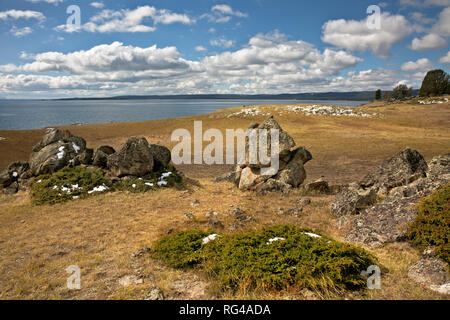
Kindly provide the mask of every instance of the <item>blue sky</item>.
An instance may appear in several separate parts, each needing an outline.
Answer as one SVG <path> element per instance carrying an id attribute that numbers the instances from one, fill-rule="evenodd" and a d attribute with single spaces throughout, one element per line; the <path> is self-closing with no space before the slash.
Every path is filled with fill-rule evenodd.
<path id="1" fill-rule="evenodd" d="M 426 72 L 434 68 L 449 69 L 450 61 L 449 45 L 450 37 L 450 0 L 399 0 L 380 2 L 356 0 L 332 1 L 321 0 L 313 1 L 258 0 L 224 1 L 191 0 L 187 1 L 162 0 L 148 1 L 22 0 L 10 1 L 0 0 L 0 40 L 3 45 L 0 54 L 0 98 L 44 98 L 94 96 L 108 96 L 131 94 L 240 93 L 244 94 L 316 92 L 389 89 L 400 82 L 418 88 Z M 80 8 L 80 25 L 66 24 L 69 15 L 66 11 L 72 4 Z M 366 20 L 377 18 L 366 12 L 369 5 L 377 5 L 380 11 L 378 26 L 370 27 Z"/>

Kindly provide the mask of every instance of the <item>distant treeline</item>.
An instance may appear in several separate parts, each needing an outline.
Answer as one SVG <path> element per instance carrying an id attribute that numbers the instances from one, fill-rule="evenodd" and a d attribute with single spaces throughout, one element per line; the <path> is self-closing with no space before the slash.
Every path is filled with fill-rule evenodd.
<path id="1" fill-rule="evenodd" d="M 374 91 L 362 91 L 360 92 L 338 92 L 316 93 L 283 94 L 269 94 L 251 95 L 229 94 L 206 94 L 184 95 L 131 95 L 101 98 L 80 98 L 58 99 L 59 100 L 128 100 L 151 99 L 221 99 L 252 100 L 336 100 L 359 101 L 370 101 L 374 99 Z M 415 94 L 417 94 L 418 90 L 414 90 Z"/>

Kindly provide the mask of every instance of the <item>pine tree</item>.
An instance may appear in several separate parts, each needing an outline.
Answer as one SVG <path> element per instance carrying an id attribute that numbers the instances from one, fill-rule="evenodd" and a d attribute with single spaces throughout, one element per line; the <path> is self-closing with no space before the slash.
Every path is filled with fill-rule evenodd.
<path id="1" fill-rule="evenodd" d="M 449 75 L 441 69 L 437 69 L 428 72 L 423 80 L 422 85 L 419 92 L 419 96 L 423 97 L 430 96 L 436 96 L 446 94 L 450 94 L 450 82 Z"/>
<path id="2" fill-rule="evenodd" d="M 375 100 L 381 100 L 382 94 L 381 90 L 379 88 L 377 91 L 376 89 L 375 96 Z"/>

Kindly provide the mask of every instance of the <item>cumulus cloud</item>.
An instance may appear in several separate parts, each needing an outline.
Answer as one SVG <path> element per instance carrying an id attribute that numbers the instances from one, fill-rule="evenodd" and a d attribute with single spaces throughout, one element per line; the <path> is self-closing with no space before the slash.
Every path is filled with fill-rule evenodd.
<path id="1" fill-rule="evenodd" d="M 207 51 L 207 49 L 205 47 L 201 46 L 196 46 L 195 49 L 196 51 L 201 52 Z"/>
<path id="2" fill-rule="evenodd" d="M 215 5 L 211 8 L 210 13 L 203 14 L 200 18 L 202 18 L 200 19 L 206 18 L 210 21 L 218 23 L 225 23 L 231 20 L 232 18 L 233 17 L 244 18 L 248 17 L 248 14 L 239 11 L 233 10 L 231 6 L 224 4 L 218 4 L 220 5 Z"/>
<path id="3" fill-rule="evenodd" d="M 4 11 L 0 11 L 0 20 L 5 20 L 12 19 L 10 20 L 27 19 L 35 19 L 39 21 L 39 22 L 43 22 L 46 19 L 44 15 L 40 12 L 29 10 L 16 10 L 12 10 Z"/>
<path id="4" fill-rule="evenodd" d="M 400 0 L 400 3 L 405 6 L 425 7 L 436 6 L 450 6 L 450 0 L 404 0 Z"/>
<path id="5" fill-rule="evenodd" d="M 433 34 L 430 34 L 423 36 L 425 37 L 419 38 L 414 38 L 412 41 L 411 45 L 411 49 L 416 51 L 427 50 L 438 49 L 443 48 L 447 46 L 447 41 L 439 35 L 431 33 Z"/>
<path id="6" fill-rule="evenodd" d="M 207 56 L 196 60 L 185 59 L 175 47 L 159 48 L 155 46 L 145 47 L 128 46 L 118 42 L 96 46 L 90 49 L 67 53 L 57 52 L 45 52 L 36 54 L 22 53 L 23 58 L 30 60 L 21 65 L 9 64 L 0 66 L 0 94 L 9 96 L 32 91 L 34 96 L 51 95 L 73 96 L 93 95 L 148 94 L 213 93 L 262 93 L 365 90 L 390 88 L 400 80 L 397 70 L 376 69 L 342 74 L 345 69 L 354 67 L 363 60 L 346 51 L 328 48 L 321 51 L 310 43 L 299 40 L 292 40 L 277 31 L 267 34 L 258 34 L 249 39 L 248 43 L 241 48 Z"/>
<path id="7" fill-rule="evenodd" d="M 156 30 L 156 24 L 171 24 L 175 23 L 190 24 L 196 22 L 186 14 L 174 13 L 165 9 L 157 9 L 151 6 L 140 6 L 133 10 L 127 9 L 123 9 L 118 11 L 108 10 L 103 10 L 98 14 L 90 18 L 89 22 L 81 26 L 81 30 L 94 33 L 128 32 L 133 33 L 152 32 Z M 64 25 L 60 25 L 55 28 L 56 31 L 69 32 L 81 31 L 70 26 Z M 148 19 L 153 20 L 153 25 L 151 27 L 143 22 Z"/>
<path id="8" fill-rule="evenodd" d="M 57 5 L 60 3 L 64 2 L 64 0 L 26 0 L 27 2 L 36 3 L 44 2 L 47 3 Z"/>
<path id="9" fill-rule="evenodd" d="M 210 40 L 210 45 L 218 47 L 229 48 L 235 45 L 233 40 L 228 40 L 224 38 L 219 38 L 221 39 L 214 39 Z"/>
<path id="10" fill-rule="evenodd" d="M 104 8 L 105 6 L 103 2 L 94 2 L 90 3 L 91 6 L 95 8 L 100 9 Z"/>
<path id="11" fill-rule="evenodd" d="M 433 32 L 443 36 L 450 36 L 450 7 L 447 7 L 440 13 L 438 21 L 433 26 L 431 30 Z"/>
<path id="12" fill-rule="evenodd" d="M 429 70 L 433 68 L 433 64 L 426 58 L 421 58 L 423 59 L 419 59 L 416 61 L 410 61 L 403 64 L 402 63 L 401 69 L 402 71 L 411 72 L 424 71 Z"/>
<path id="13" fill-rule="evenodd" d="M 450 64 L 450 51 L 448 52 L 447 53 L 447 54 L 443 56 L 439 59 L 439 63 L 441 63 Z"/>
<path id="14" fill-rule="evenodd" d="M 10 31 L 13 35 L 17 37 L 21 37 L 29 34 L 33 32 L 33 29 L 29 27 L 18 28 L 15 26 L 13 26 Z"/>
<path id="15" fill-rule="evenodd" d="M 401 41 L 412 32 L 412 28 L 403 15 L 392 15 L 385 11 L 381 16 L 381 29 L 368 28 L 367 22 L 367 18 L 359 21 L 342 19 L 336 20 L 331 20 L 325 23 L 322 28 L 323 33 L 322 38 L 323 41 L 352 51 L 365 51 L 370 50 L 377 55 L 385 58 L 389 56 L 391 47 L 395 44 Z"/>

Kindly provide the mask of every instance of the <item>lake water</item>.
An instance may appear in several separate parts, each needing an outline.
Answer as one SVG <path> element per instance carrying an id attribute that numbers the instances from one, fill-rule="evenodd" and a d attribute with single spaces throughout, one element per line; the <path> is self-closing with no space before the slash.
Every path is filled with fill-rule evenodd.
<path id="1" fill-rule="evenodd" d="M 322 104 L 342 106 L 356 106 L 367 102 L 365 101 L 349 101 L 273 100 L 245 100 L 201 99 L 197 100 L 165 99 L 150 99 L 146 100 L 68 100 L 64 101 L 18 100 L 0 100 L 0 130 L 33 129 L 64 125 L 69 125 L 79 123 L 83 124 L 115 122 L 127 122 L 151 120 L 173 118 L 208 113 L 224 108 L 231 107 L 270 104 Z"/>

